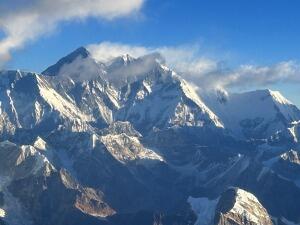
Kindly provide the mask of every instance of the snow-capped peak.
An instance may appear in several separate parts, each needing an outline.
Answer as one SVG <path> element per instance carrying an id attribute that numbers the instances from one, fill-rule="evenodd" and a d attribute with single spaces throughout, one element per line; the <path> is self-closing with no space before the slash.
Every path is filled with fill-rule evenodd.
<path id="1" fill-rule="evenodd" d="M 78 58 L 84 59 L 90 57 L 90 53 L 89 52 L 86 48 L 82 47 L 80 47 L 74 51 L 61 59 L 55 64 L 49 67 L 44 71 L 43 70 L 42 74 L 50 76 L 54 76 L 58 74 L 62 66 L 67 65 L 65 64 L 70 64 L 75 60 Z"/>
<path id="2" fill-rule="evenodd" d="M 136 81 L 141 80 L 150 75 L 155 75 L 157 70 L 162 69 L 159 58 L 158 54 L 150 54 L 136 58 L 132 57 L 127 54 L 115 58 L 105 63 L 105 74 L 103 74 L 104 79 L 105 79 L 111 83 L 117 88 L 121 88 Z"/>
<path id="3" fill-rule="evenodd" d="M 220 95 L 218 91 L 216 95 L 210 94 L 203 95 L 206 103 L 216 114 L 222 121 L 226 128 L 234 132 L 236 136 L 251 138 L 266 138 L 284 129 L 288 128 L 290 124 L 300 119 L 300 110 L 277 91 L 272 91 L 268 89 L 263 90 L 259 90 L 241 93 L 228 93 Z"/>
<path id="4" fill-rule="evenodd" d="M 95 60 L 88 51 L 88 50 L 83 47 L 81 47 L 68 55 L 59 60 L 58 62 L 51 66 L 46 69 L 42 74 L 49 76 L 54 76 L 61 80 L 70 79 L 75 82 L 80 82 L 87 81 L 99 78 L 105 73 L 104 64 Z"/>
<path id="5" fill-rule="evenodd" d="M 133 57 L 128 54 L 123 54 L 123 55 L 116 57 L 112 59 L 105 63 L 107 67 L 108 66 L 113 67 L 126 66 L 135 61 L 137 59 Z"/>
<path id="6" fill-rule="evenodd" d="M 278 91 L 273 91 L 269 89 L 265 90 L 268 91 L 273 98 L 275 102 L 276 101 L 281 104 L 293 104 L 288 100 Z"/>

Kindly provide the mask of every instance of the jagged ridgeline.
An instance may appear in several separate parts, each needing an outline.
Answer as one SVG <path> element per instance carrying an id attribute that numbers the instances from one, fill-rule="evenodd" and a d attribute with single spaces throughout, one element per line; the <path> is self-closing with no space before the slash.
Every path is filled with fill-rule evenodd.
<path id="1" fill-rule="evenodd" d="M 125 55 L 102 62 L 97 61 L 83 46 L 60 60 L 40 74 L 20 71 L 0 71 L 0 224 L 11 225 L 155 225 L 211 225 L 300 224 L 300 157 L 299 152 L 300 110 L 277 91 L 261 90 L 244 93 L 228 93 L 223 90 L 204 91 L 198 90 L 161 62 L 157 53 L 137 58 Z"/>

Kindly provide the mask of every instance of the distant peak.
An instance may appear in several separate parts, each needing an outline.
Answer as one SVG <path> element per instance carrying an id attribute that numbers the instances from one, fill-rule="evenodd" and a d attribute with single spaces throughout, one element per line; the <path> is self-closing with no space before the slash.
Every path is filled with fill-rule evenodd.
<path id="1" fill-rule="evenodd" d="M 85 47 L 79 47 L 79 48 L 69 54 L 61 59 L 55 64 L 49 67 L 44 71 L 43 70 L 42 74 L 50 76 L 54 76 L 57 75 L 60 69 L 63 65 L 72 63 L 75 60 L 79 57 L 84 58 L 82 59 L 90 57 L 91 54 L 90 53 Z"/>
<path id="2" fill-rule="evenodd" d="M 285 104 L 291 104 L 291 102 L 284 97 L 279 91 L 274 91 L 270 89 L 262 89 L 264 90 L 260 90 L 256 91 L 266 95 L 271 97 L 274 100 L 280 103 Z"/>
<path id="3" fill-rule="evenodd" d="M 86 58 L 90 56 L 91 55 L 89 51 L 84 47 L 80 47 L 78 48 L 74 51 L 69 54 L 58 61 L 58 63 L 61 62 L 67 63 L 71 63 L 73 61 L 78 57 L 81 56 L 82 58 Z"/>
<path id="4" fill-rule="evenodd" d="M 126 62 L 131 61 L 135 60 L 136 59 L 128 54 L 125 54 L 121 56 L 125 63 Z"/>
<path id="5" fill-rule="evenodd" d="M 129 65 L 137 59 L 133 57 L 128 54 L 124 54 L 119 56 L 118 56 L 110 60 L 107 64 L 107 65 L 115 67 L 117 67 Z"/>
<path id="6" fill-rule="evenodd" d="M 288 100 L 278 91 L 274 91 L 270 89 L 261 89 L 259 90 L 252 91 L 241 93 L 244 95 L 246 95 L 253 98 L 259 98 L 263 100 L 264 100 L 268 99 L 276 102 L 282 104 L 286 104 L 288 105 L 293 104 Z"/>
<path id="7" fill-rule="evenodd" d="M 276 91 L 272 91 L 271 89 L 256 89 L 258 90 L 254 90 L 243 92 L 241 93 L 243 94 L 257 96 L 270 96 L 273 94 L 271 93 L 276 93 Z"/>
<path id="8" fill-rule="evenodd" d="M 269 90 L 269 92 L 273 99 L 279 103 L 284 104 L 292 104 L 292 102 L 291 102 L 287 99 L 278 91 L 273 91 Z"/>
<path id="9" fill-rule="evenodd" d="M 264 90 L 260 90 L 260 91 L 272 96 L 273 95 L 275 94 L 280 95 L 282 96 L 280 92 L 279 91 L 275 91 L 270 89 L 262 89 Z"/>
<path id="10" fill-rule="evenodd" d="M 72 52 L 70 55 L 74 54 L 76 56 L 80 55 L 84 58 L 88 57 L 90 56 L 90 52 L 84 47 L 79 47 L 79 48 Z"/>

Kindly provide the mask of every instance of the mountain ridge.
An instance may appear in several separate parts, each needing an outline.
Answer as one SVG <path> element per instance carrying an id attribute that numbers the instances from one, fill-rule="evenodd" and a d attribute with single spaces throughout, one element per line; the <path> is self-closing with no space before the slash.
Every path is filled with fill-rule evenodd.
<path id="1" fill-rule="evenodd" d="M 205 211 L 214 208 L 225 209 L 231 201 L 239 202 L 239 210 L 218 211 L 218 219 L 208 218 L 205 225 L 224 224 L 258 224 L 276 224 L 300 223 L 297 211 L 300 207 L 299 162 L 299 132 L 300 110 L 276 91 L 264 90 L 235 94 L 222 91 L 203 93 L 198 91 L 178 74 L 163 64 L 158 55 L 152 54 L 136 58 L 126 55 L 111 59 L 106 62 L 97 62 L 85 48 L 79 48 L 40 74 L 20 71 L 1 71 L 0 82 L 0 224 L 13 225 L 83 224 L 98 225 L 172 225 L 176 224 L 187 225 L 195 224 L 204 214 L 196 212 L 188 199 L 202 199 L 200 210 Z M 260 210 L 254 212 L 249 209 L 252 203 Z M 256 217 L 245 217 L 243 211 Z M 18 220 L 11 219 L 14 214 L 18 216 Z M 249 202 L 243 196 L 254 201 Z"/>

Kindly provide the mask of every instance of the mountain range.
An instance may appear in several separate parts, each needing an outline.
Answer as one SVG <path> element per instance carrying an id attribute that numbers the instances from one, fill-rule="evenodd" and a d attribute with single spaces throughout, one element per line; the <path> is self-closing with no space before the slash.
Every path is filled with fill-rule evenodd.
<path id="1" fill-rule="evenodd" d="M 18 71 L 0 71 L 0 224 L 7 225 L 163 225 L 259 225 L 291 225 L 300 224 L 300 110 L 277 91 L 259 90 L 242 93 L 233 93 L 222 90 L 204 90 L 195 87 L 165 65 L 157 53 L 136 58 L 124 55 L 102 62 L 97 61 L 86 48 L 81 47 L 40 73 Z"/>

